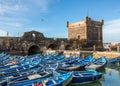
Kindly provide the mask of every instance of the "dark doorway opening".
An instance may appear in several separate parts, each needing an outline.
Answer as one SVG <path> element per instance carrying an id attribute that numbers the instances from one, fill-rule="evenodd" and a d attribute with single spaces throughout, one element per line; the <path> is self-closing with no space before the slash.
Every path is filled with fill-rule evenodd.
<path id="1" fill-rule="evenodd" d="M 28 53 L 28 55 L 32 55 L 35 54 L 40 53 L 40 49 L 39 46 L 35 45 L 33 45 L 29 48 Z"/>
<path id="2" fill-rule="evenodd" d="M 66 45 L 65 48 L 65 50 L 71 50 L 71 45 Z"/>
<path id="3" fill-rule="evenodd" d="M 78 39 L 80 40 L 80 35 L 78 35 Z"/>

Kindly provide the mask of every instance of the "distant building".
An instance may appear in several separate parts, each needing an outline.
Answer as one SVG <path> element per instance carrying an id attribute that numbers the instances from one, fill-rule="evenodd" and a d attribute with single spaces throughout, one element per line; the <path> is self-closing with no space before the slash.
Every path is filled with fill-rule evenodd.
<path id="1" fill-rule="evenodd" d="M 96 44 L 94 45 L 98 46 L 96 45 L 102 46 L 103 45 L 102 32 L 102 27 L 104 23 L 104 20 L 98 21 L 93 20 L 87 16 L 86 16 L 84 20 L 79 22 L 71 23 L 70 24 L 67 20 L 68 35 L 68 39 L 74 39 L 83 40 L 87 40 L 87 42 L 95 42 Z"/>

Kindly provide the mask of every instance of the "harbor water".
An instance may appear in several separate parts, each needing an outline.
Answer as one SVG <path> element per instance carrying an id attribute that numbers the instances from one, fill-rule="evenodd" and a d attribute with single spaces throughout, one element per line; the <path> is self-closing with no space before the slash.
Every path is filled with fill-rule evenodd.
<path id="1" fill-rule="evenodd" d="M 103 77 L 98 81 L 93 82 L 84 84 L 71 85 L 74 86 L 120 86 L 120 64 L 118 63 L 116 64 L 107 64 L 104 69 L 100 70 L 101 73 L 102 71 Z"/>

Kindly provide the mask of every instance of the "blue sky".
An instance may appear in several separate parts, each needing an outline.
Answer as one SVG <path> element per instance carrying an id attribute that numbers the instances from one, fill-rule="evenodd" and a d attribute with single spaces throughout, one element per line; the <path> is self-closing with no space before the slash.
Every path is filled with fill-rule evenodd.
<path id="1" fill-rule="evenodd" d="M 67 36 L 66 20 L 67 21 L 71 22 L 70 23 L 83 20 L 86 15 L 90 17 L 95 20 L 99 20 L 104 19 L 103 34 L 103 41 L 106 42 L 120 42 L 120 4 L 120 0 L 0 0 L 0 36 L 5 36 L 7 33 L 8 31 L 10 36 L 22 36 L 23 32 L 34 30 L 44 33 L 45 36 L 48 37 L 53 37 L 66 38 Z"/>

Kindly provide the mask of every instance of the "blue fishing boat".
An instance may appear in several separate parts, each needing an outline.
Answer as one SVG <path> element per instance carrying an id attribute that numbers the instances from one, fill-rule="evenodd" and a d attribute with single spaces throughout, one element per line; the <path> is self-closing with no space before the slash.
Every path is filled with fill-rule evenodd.
<path id="1" fill-rule="evenodd" d="M 63 63 L 59 64 L 58 70 L 59 68 L 59 70 L 70 71 L 78 70 L 81 66 L 80 64 L 76 65 L 68 64 Z"/>
<path id="2" fill-rule="evenodd" d="M 74 71 L 73 73 L 73 77 L 71 81 L 71 84 L 82 84 L 92 82 L 98 80 L 102 77 L 102 73 L 94 71 Z"/>
<path id="3" fill-rule="evenodd" d="M 75 61 L 70 62 L 72 61 L 68 62 L 64 62 L 64 60 L 61 64 L 60 62 L 58 69 L 60 70 L 69 71 L 73 71 L 83 69 L 87 64 L 91 63 L 91 62 L 93 58 L 91 57 L 85 57 L 87 58 L 77 59 L 77 61 L 75 57 Z M 72 58 L 72 60 L 73 60 L 73 59 Z"/>
<path id="4" fill-rule="evenodd" d="M 75 65 L 80 65 L 80 68 L 83 69 L 84 69 L 85 66 L 89 64 L 93 61 L 93 58 L 90 56 L 86 56 L 88 57 L 85 57 L 79 60 L 72 64 L 74 65 L 77 64 Z"/>
<path id="5" fill-rule="evenodd" d="M 107 61 L 105 57 L 103 56 L 101 57 L 100 57 L 96 59 L 94 59 L 92 63 L 87 65 L 86 67 L 85 65 L 85 69 L 88 70 L 98 70 L 102 68 L 106 65 Z"/>
<path id="6" fill-rule="evenodd" d="M 10 56 L 12 57 L 6 60 L 2 61 L 2 63 L 0 63 L 0 68 L 2 68 L 4 66 L 10 66 L 18 63 L 24 61 L 24 59 L 27 57 L 23 56 Z"/>
<path id="7" fill-rule="evenodd" d="M 5 57 L 9 55 L 8 54 L 3 52 L 4 53 L 0 53 L 0 61 L 8 58 L 9 57 Z"/>
<path id="8" fill-rule="evenodd" d="M 20 57 L 22 58 L 17 59 L 19 58 L 12 59 L 8 61 L 4 62 L 4 64 L 0 65 L 0 69 L 3 70 L 1 69 L 11 68 L 11 67 L 16 65 L 17 66 L 21 66 L 25 65 L 30 64 L 31 59 L 29 58 L 24 58 Z M 5 65 L 5 63 L 6 63 L 6 64 Z"/>
<path id="9" fill-rule="evenodd" d="M 79 59 L 80 58 L 71 56 L 61 61 L 61 63 L 70 64 L 71 64 L 79 60 Z"/>
<path id="10" fill-rule="evenodd" d="M 107 61 L 109 63 L 116 64 L 114 63 L 119 63 L 120 61 L 120 56 L 119 56 L 112 58 L 108 58 Z"/>
<path id="11" fill-rule="evenodd" d="M 1 64 L 0 62 L 0 65 L 4 63 L 4 61 L 6 61 L 12 58 L 11 57 L 9 54 L 6 54 L 2 56 L 0 60 Z"/>
<path id="12" fill-rule="evenodd" d="M 4 85 L 4 86 L 7 86 L 7 84 L 9 84 L 9 82 L 19 82 L 19 81 L 25 81 L 25 80 L 29 80 L 34 78 L 36 78 L 36 79 L 38 78 L 41 79 L 41 78 L 46 78 L 46 77 L 49 77 L 52 76 L 53 73 L 52 73 L 53 72 L 42 67 L 38 67 L 38 68 L 33 68 L 34 69 L 26 70 L 27 71 L 17 72 L 13 74 L 10 74 L 9 76 L 6 77 L 4 76 L 4 78 L 3 77 L 0 78 L 0 86 L 2 85 L 3 86 Z M 10 75 L 12 75 L 10 76 Z"/>
<path id="13" fill-rule="evenodd" d="M 56 63 L 45 64 L 41 64 L 39 65 L 43 65 L 44 68 L 48 69 L 52 69 L 57 70 L 58 68 L 59 63 L 56 62 Z"/>
<path id="14" fill-rule="evenodd" d="M 107 63 L 111 63 L 114 64 L 118 62 L 117 58 L 115 57 L 116 58 L 111 58 L 107 59 Z"/>
<path id="15" fill-rule="evenodd" d="M 40 58 L 34 58 L 36 59 L 32 59 L 30 63 L 31 64 L 21 65 L 23 66 L 16 65 L 9 67 L 11 68 L 5 68 L 7 69 L 0 70 L 0 76 L 12 73 L 18 72 L 19 71 L 28 70 L 28 69 L 36 67 L 40 62 L 41 61 Z"/>
<path id="16" fill-rule="evenodd" d="M 64 59 L 65 55 L 63 54 L 62 54 L 58 56 L 54 56 L 50 55 L 46 57 L 44 56 L 43 55 L 41 63 L 45 64 L 49 64 L 53 63 L 51 64 L 58 62 L 59 62 Z"/>
<path id="17" fill-rule="evenodd" d="M 29 64 L 30 61 L 35 58 L 39 58 L 40 56 L 40 54 L 33 54 L 35 55 L 25 56 L 9 56 L 9 59 L 2 61 L 2 63 L 0 65 L 0 69 L 10 68 L 8 67 L 15 65 L 20 65 L 18 66 L 23 65 L 21 66 L 28 64 Z"/>
<path id="18" fill-rule="evenodd" d="M 118 55 L 117 60 L 120 64 L 120 56 L 119 57 Z"/>
<path id="19" fill-rule="evenodd" d="M 59 71 L 55 71 L 53 74 L 53 76 L 41 79 L 42 78 L 36 78 L 38 79 L 35 78 L 27 80 L 18 81 L 12 82 L 9 83 L 9 86 L 33 86 L 37 84 L 41 85 L 42 86 L 65 86 L 70 83 L 70 82 L 72 79 L 72 72 Z"/>
<path id="20" fill-rule="evenodd" d="M 72 72 L 58 71 L 53 75 L 55 76 L 42 80 L 42 85 L 45 86 L 67 86 L 69 83 L 70 85 L 70 83 L 72 79 Z"/>

